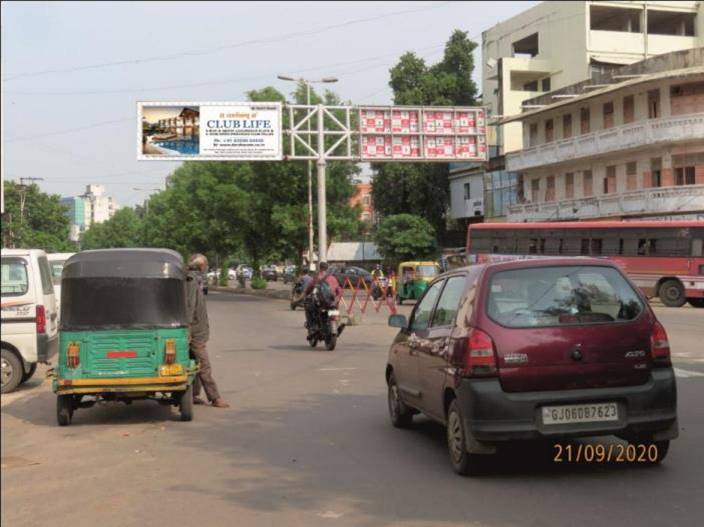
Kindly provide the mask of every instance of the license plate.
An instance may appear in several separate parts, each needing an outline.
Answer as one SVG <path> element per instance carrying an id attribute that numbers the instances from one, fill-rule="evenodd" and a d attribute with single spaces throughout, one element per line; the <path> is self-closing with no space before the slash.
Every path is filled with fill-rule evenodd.
<path id="1" fill-rule="evenodd" d="M 328 316 L 333 317 L 339 316 L 339 310 L 328 310 Z"/>
<path id="2" fill-rule="evenodd" d="M 615 421 L 619 420 L 617 403 L 597 403 L 595 404 L 567 405 L 563 406 L 547 406 L 542 408 L 542 416 L 543 424 L 548 425 L 576 423 L 598 422 L 605 421 Z"/>

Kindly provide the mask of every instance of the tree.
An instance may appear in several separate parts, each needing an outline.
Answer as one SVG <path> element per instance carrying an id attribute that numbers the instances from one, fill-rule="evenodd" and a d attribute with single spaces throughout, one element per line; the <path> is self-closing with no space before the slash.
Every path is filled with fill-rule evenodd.
<path id="1" fill-rule="evenodd" d="M 5 201 L 5 212 L 3 216 L 2 227 L 3 246 L 7 247 L 38 248 L 50 252 L 60 252 L 76 250 L 74 244 L 69 241 L 70 226 L 66 207 L 60 203 L 60 195 L 42 193 L 36 183 L 28 186 L 18 184 L 12 181 L 8 181 L 4 183 Z M 24 206 L 21 205 L 22 194 L 24 194 Z"/>
<path id="2" fill-rule="evenodd" d="M 123 248 L 143 247 L 142 222 L 133 208 L 125 207 L 120 209 L 108 220 L 104 222 L 94 224 L 81 236 L 81 249 Z"/>
<path id="3" fill-rule="evenodd" d="M 429 67 L 423 59 L 410 52 L 403 55 L 390 71 L 390 85 L 394 93 L 394 103 L 402 105 L 476 105 L 477 87 L 471 77 L 474 69 L 473 52 L 477 45 L 468 38 L 467 32 L 455 30 L 446 44 L 442 61 Z M 437 232 L 444 232 L 446 222 L 446 213 L 449 206 L 449 184 L 447 164 L 435 163 L 386 163 L 372 165 L 376 173 L 373 181 L 372 192 L 375 207 L 382 217 L 406 212 L 426 218 Z"/>
<path id="4" fill-rule="evenodd" d="M 431 224 L 423 218 L 409 214 L 399 214 L 386 217 L 381 222 L 375 235 L 375 240 L 380 253 L 388 263 L 394 266 L 403 261 L 435 258 L 437 254 L 437 247 L 435 239 L 435 232 Z"/>

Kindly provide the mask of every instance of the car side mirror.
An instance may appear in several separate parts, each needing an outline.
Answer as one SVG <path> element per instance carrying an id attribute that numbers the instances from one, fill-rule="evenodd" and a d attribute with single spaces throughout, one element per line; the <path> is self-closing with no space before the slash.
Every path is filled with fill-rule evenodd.
<path id="1" fill-rule="evenodd" d="M 408 323 L 406 316 L 402 314 L 394 314 L 389 316 L 388 321 L 388 326 L 403 329 L 407 329 Z"/>

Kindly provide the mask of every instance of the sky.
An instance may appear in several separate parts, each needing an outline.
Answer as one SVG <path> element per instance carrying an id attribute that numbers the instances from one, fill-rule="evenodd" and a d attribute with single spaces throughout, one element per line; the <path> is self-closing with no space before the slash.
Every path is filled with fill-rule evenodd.
<path id="1" fill-rule="evenodd" d="M 356 104 L 390 104 L 389 70 L 403 53 L 411 50 L 431 64 L 441 59 L 444 44 L 455 29 L 465 30 L 479 45 L 482 31 L 533 6 L 536 2 L 192 2 L 2 2 L 1 35 L 4 180 L 17 180 L 21 177 L 39 177 L 41 190 L 66 196 L 81 194 L 88 183 L 103 184 L 120 205 L 133 205 L 144 200 L 152 189 L 164 188 L 165 177 L 180 164 L 171 161 L 137 161 L 137 101 L 246 101 L 246 91 L 271 86 L 289 95 L 295 83 L 277 80 L 278 73 L 312 79 L 336 75 L 340 81 L 330 87 L 344 99 Z M 480 44 L 475 57 L 475 80 L 480 86 Z"/>

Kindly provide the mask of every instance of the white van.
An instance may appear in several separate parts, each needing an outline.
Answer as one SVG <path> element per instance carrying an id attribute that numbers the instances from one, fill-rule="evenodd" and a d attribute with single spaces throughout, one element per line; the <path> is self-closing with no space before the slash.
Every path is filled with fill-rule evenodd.
<path id="1" fill-rule="evenodd" d="M 1 254 L 1 346 L 0 377 L 1 393 L 11 392 L 33 375 L 39 362 L 46 363 L 58 351 L 58 314 L 48 259 L 44 251 L 33 249 L 2 249 Z"/>
<path id="2" fill-rule="evenodd" d="M 47 255 L 52 275 L 52 282 L 53 282 L 57 308 L 60 317 L 61 295 L 61 278 L 64 265 L 69 258 L 76 253 L 51 253 Z"/>

